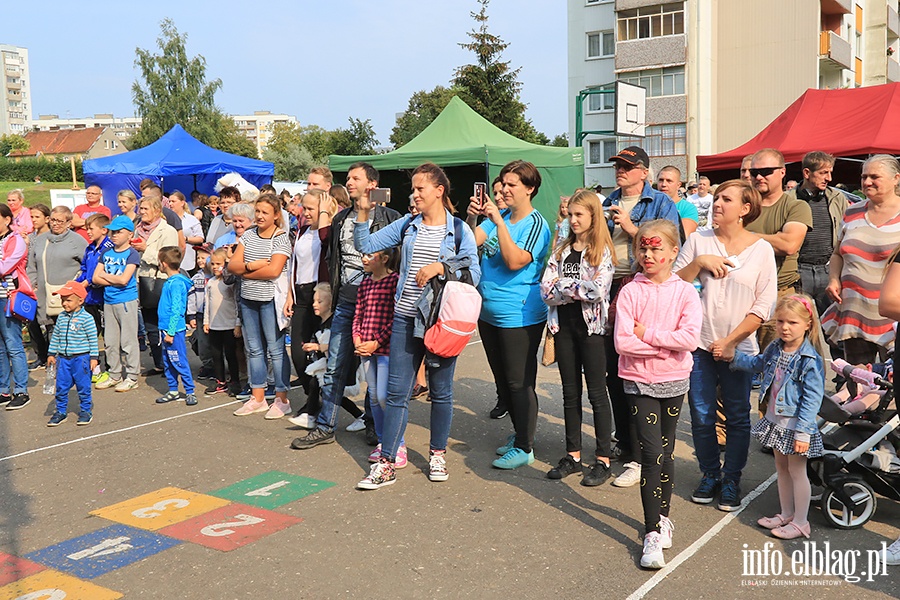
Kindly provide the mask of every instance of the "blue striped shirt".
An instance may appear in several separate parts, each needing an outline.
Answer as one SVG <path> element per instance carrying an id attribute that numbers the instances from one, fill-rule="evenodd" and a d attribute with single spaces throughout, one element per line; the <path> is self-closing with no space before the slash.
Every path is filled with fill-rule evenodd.
<path id="1" fill-rule="evenodd" d="M 94 319 L 82 306 L 72 313 L 64 311 L 58 317 L 54 327 L 48 351 L 49 354 L 69 357 L 87 353 L 93 358 L 99 358 L 98 336 Z"/>

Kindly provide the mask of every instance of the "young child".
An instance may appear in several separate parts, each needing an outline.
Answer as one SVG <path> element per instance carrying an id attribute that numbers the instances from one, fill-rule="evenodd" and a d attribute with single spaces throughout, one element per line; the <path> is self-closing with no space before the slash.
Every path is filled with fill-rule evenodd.
<path id="1" fill-rule="evenodd" d="M 197 399 L 194 392 L 194 383 L 189 364 L 186 343 L 186 324 L 185 319 L 188 291 L 191 287 L 191 280 L 180 272 L 180 265 L 183 259 L 183 252 L 177 246 L 165 246 L 158 251 L 160 270 L 168 276 L 163 287 L 157 311 L 158 315 L 160 332 L 163 336 L 162 342 L 163 360 L 169 392 L 155 401 L 160 404 L 181 400 L 178 390 L 178 378 L 179 374 L 186 395 L 184 399 L 187 406 L 197 405 Z"/>
<path id="2" fill-rule="evenodd" d="M 329 283 L 320 283 L 315 286 L 312 305 L 315 315 L 321 319 L 320 329 L 316 331 L 310 341 L 302 344 L 301 350 L 310 353 L 308 360 L 307 374 L 313 376 L 306 404 L 299 412 L 297 416 L 288 419 L 291 423 L 304 429 L 313 430 L 316 426 L 316 419 L 321 408 L 321 402 L 320 393 L 326 368 L 326 358 L 330 336 L 330 331 L 332 319 L 332 291 Z M 357 420 L 364 414 L 350 399 L 344 396 L 341 401 L 341 406 Z M 351 387 L 346 387 L 345 392 L 350 394 Z"/>
<path id="3" fill-rule="evenodd" d="M 195 349 L 201 361 L 201 367 L 198 373 L 198 379 L 214 377 L 213 358 L 213 351 L 210 347 L 209 336 L 204 328 L 205 290 L 207 283 L 212 275 L 209 264 L 210 256 L 212 252 L 212 244 L 208 243 L 193 246 L 196 257 L 196 271 L 191 278 L 192 286 L 189 292 L 187 304 L 187 312 L 188 326 L 194 330 L 193 335 L 197 344 Z"/>
<path id="4" fill-rule="evenodd" d="M 212 252 L 209 263 L 213 277 L 205 283 L 202 325 L 204 333 L 208 335 L 216 383 L 206 390 L 207 395 L 226 393 L 233 397 L 240 389 L 239 369 L 237 355 L 237 339 L 241 338 L 242 334 L 235 291 L 233 283 L 224 279 L 225 266 L 227 261 L 227 252 L 223 247 Z M 230 385 L 226 382 L 225 371 L 225 362 L 226 358 L 228 363 Z"/>
<path id="5" fill-rule="evenodd" d="M 633 415 L 641 454 L 641 497 L 646 531 L 643 542 L 642 568 L 660 569 L 666 565 L 662 550 L 671 547 L 674 527 L 669 516 L 674 480 L 674 453 L 677 423 L 693 365 L 692 352 L 699 346 L 702 312 L 699 297 L 692 284 L 673 274 L 672 269 L 679 252 L 679 230 L 668 220 L 655 220 L 642 225 L 634 237 L 633 254 L 643 270 L 631 282 L 621 288 L 617 299 L 615 329 L 615 343 L 619 353 L 618 368 Z"/>
<path id="6" fill-rule="evenodd" d="M 56 410 L 48 422 L 48 427 L 56 427 L 67 418 L 69 392 L 73 385 L 77 388 L 80 404 L 80 413 L 76 425 L 89 425 L 92 420 L 92 396 L 90 372 L 98 363 L 99 352 L 96 327 L 93 319 L 83 307 L 87 293 L 83 284 L 69 280 L 64 286 L 54 293 L 61 297 L 64 311 L 58 317 L 51 336 L 48 358 L 48 365 L 57 365 L 56 388 Z"/>
<path id="7" fill-rule="evenodd" d="M 105 214 L 95 213 L 87 217 L 85 222 L 89 243 L 85 249 L 81 264 L 81 268 L 75 280 L 86 288 L 87 294 L 84 304 L 84 309 L 93 317 L 97 332 L 103 331 L 102 320 L 104 297 L 104 290 L 102 285 L 93 284 L 93 275 L 103 255 L 114 246 L 107 236 L 110 220 Z M 110 379 L 108 372 L 102 369 L 99 363 L 92 373 L 92 381 L 95 385 L 104 383 Z"/>
<path id="8" fill-rule="evenodd" d="M 769 400 L 765 415 L 753 426 L 751 433 L 763 446 L 774 449 L 781 512 L 772 517 L 762 517 L 757 523 L 770 531 L 774 537 L 787 540 L 810 536 L 810 525 L 807 519 L 811 495 L 810 482 L 807 475 L 807 459 L 821 456 L 823 452 L 822 438 L 815 421 L 823 398 L 825 381 L 820 324 L 814 302 L 808 295 L 798 294 L 784 297 L 775 305 L 774 318 L 778 337 L 761 354 L 750 356 L 738 351 L 732 357 L 722 355 L 723 360 L 733 360 L 732 369 L 764 374 L 760 390 L 760 403 L 765 398 Z"/>
<path id="9" fill-rule="evenodd" d="M 603 335 L 607 328 L 610 287 L 616 262 L 615 252 L 598 197 L 592 190 L 580 190 L 567 202 L 569 231 L 549 258 L 542 280 L 541 289 L 544 302 L 549 305 L 548 328 L 553 335 L 557 362 L 562 383 L 567 453 L 547 475 L 551 479 L 561 479 L 573 473 L 581 473 L 582 421 L 582 372 L 587 383 L 588 397 L 592 408 L 596 446 L 596 460 L 590 472 L 581 480 L 583 486 L 599 486 L 608 479 L 610 472 L 612 418 L 605 377 L 605 340 Z"/>
<path id="10" fill-rule="evenodd" d="M 369 456 L 369 462 L 377 463 L 381 456 L 381 445 L 384 411 L 387 395 L 390 343 L 394 313 L 394 298 L 399 277 L 396 272 L 397 254 L 394 248 L 362 256 L 363 271 L 369 274 L 362 281 L 358 289 L 357 306 L 352 325 L 352 336 L 356 354 L 361 357 L 366 376 L 375 430 L 379 443 Z M 401 439 L 393 467 L 402 469 L 408 463 L 405 441 Z"/>
<path id="11" fill-rule="evenodd" d="M 113 246 L 103 254 L 93 273 L 93 284 L 103 287 L 104 337 L 109 378 L 95 385 L 99 389 L 114 387 L 116 392 L 126 392 L 137 388 L 140 369 L 140 356 L 138 338 L 138 289 L 136 273 L 141 257 L 130 245 L 134 224 L 127 216 L 119 215 L 106 227 Z M 124 372 L 123 376 L 122 353 L 125 355 Z"/>

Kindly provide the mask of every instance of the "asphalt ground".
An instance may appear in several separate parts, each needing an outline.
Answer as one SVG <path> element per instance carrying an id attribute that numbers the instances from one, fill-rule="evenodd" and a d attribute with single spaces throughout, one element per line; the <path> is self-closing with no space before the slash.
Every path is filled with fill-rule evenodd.
<path id="1" fill-rule="evenodd" d="M 337 443 L 300 452 L 288 445 L 300 432 L 284 420 L 231 416 L 239 403 L 217 395 L 189 408 L 181 402 L 158 406 L 153 400 L 165 390 L 164 377 L 151 378 L 133 392 L 95 391 L 94 423 L 76 428 L 74 414 L 58 428 L 46 428 L 54 400 L 40 392 L 42 371 L 32 372 L 32 402 L 20 411 L 0 411 L 0 553 L 35 559 L 27 563 L 0 556 L 0 599 L 151 598 L 676 598 L 870 598 L 898 597 L 900 567 L 887 567 L 884 574 L 865 576 L 867 551 L 897 538 L 900 519 L 898 503 L 880 497 L 875 517 L 860 530 L 842 531 L 828 527 L 818 508 L 811 509 L 812 537 L 809 542 L 775 540 L 754 524 L 759 517 L 778 512 L 773 460 L 753 446 L 741 486 L 747 498 L 741 512 L 727 513 L 689 501 L 699 476 L 692 449 L 687 405 L 678 426 L 675 493 L 671 515 L 675 526 L 674 547 L 666 552 L 667 568 L 659 572 L 640 569 L 642 514 L 638 488 L 583 487 L 577 474 L 560 481 L 547 480 L 546 472 L 565 453 L 561 395 L 556 367 L 538 369 L 540 410 L 534 465 L 511 472 L 491 468 L 496 449 L 512 430 L 509 420 L 489 420 L 495 393 L 482 348 L 477 339 L 463 352 L 456 369 L 456 403 L 448 453 L 449 481 L 435 484 L 427 479 L 429 403 L 413 399 L 407 436 L 410 462 L 393 486 L 368 492 L 354 489 L 369 467 L 363 434 L 343 431 L 351 417 L 342 411 Z M 791 576 L 791 552 L 823 552 L 826 543 L 832 571 L 842 566 L 847 576 Z M 777 576 L 747 568 L 749 550 L 761 556 L 769 541 L 766 564 L 786 570 Z M 584 428 L 586 457 L 592 448 L 588 411 Z M 304 403 L 302 390 L 290 392 L 295 407 Z"/>

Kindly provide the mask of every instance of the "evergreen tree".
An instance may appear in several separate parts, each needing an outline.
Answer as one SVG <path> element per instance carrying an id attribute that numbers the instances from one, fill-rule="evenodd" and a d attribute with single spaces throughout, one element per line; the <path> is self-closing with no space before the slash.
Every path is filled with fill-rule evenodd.
<path id="1" fill-rule="evenodd" d="M 397 118 L 395 126 L 392 131 L 390 139 L 395 148 L 401 147 L 419 135 L 443 110 L 454 96 L 459 93 L 457 89 L 444 87 L 439 85 L 430 91 L 421 90 L 414 93 L 411 97 L 406 111 Z"/>
<path id="2" fill-rule="evenodd" d="M 526 106 L 520 99 L 521 83 L 518 79 L 520 68 L 512 69 L 509 61 L 501 60 L 503 51 L 510 45 L 488 31 L 488 19 L 487 10 L 490 0 L 478 0 L 481 6 L 479 13 L 470 13 L 476 23 L 476 28 L 467 33 L 470 41 L 458 45 L 475 53 L 476 63 L 457 68 L 453 83 L 459 90 L 460 97 L 473 109 L 499 128 L 521 139 L 535 143 L 547 143 L 548 139 L 537 132 L 530 121 L 524 117 Z"/>

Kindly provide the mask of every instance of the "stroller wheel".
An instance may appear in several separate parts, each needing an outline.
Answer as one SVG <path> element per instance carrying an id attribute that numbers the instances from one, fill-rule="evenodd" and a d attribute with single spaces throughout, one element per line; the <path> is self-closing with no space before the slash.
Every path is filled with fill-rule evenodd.
<path id="1" fill-rule="evenodd" d="M 875 492 L 865 481 L 848 481 L 843 484 L 842 492 L 852 501 L 848 504 L 844 502 L 834 490 L 830 488 L 826 489 L 822 497 L 821 506 L 823 514 L 830 525 L 836 528 L 846 530 L 859 528 L 869 521 L 875 512 L 877 504 Z"/>

